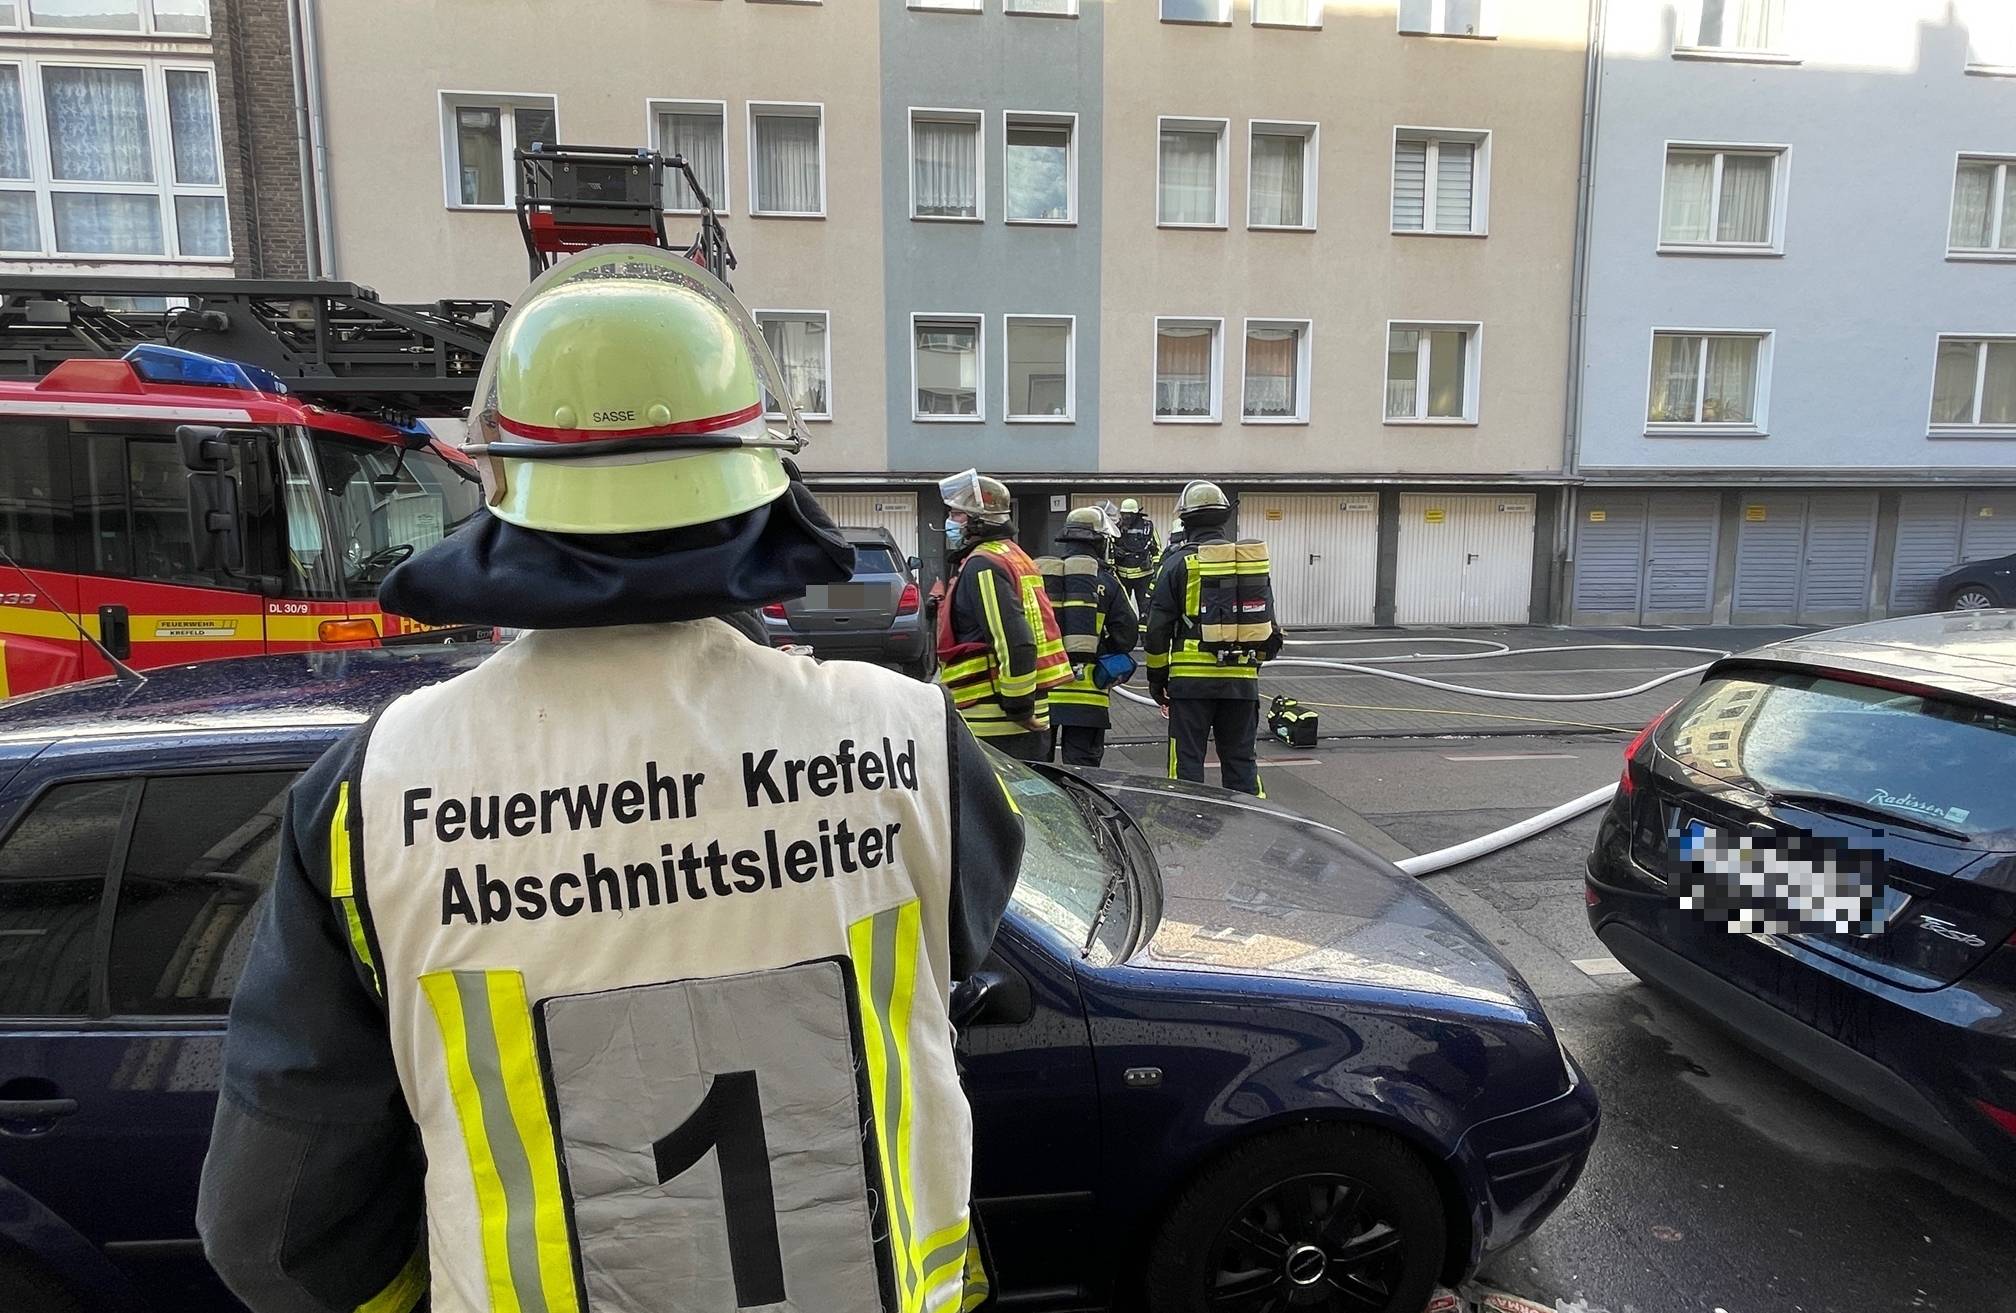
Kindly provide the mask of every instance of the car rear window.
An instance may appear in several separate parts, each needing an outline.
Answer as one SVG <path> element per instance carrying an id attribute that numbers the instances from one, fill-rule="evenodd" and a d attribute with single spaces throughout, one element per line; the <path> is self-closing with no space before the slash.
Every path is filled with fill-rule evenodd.
<path id="1" fill-rule="evenodd" d="M 870 575 L 884 575 L 901 573 L 902 568 L 893 552 L 886 545 L 866 544 L 856 544 L 855 549 L 856 557 L 854 571 L 855 576 Z"/>
<path id="2" fill-rule="evenodd" d="M 1812 794 L 1871 807 L 1980 838 L 2016 834 L 2016 716 L 1979 706 L 1807 673 L 1757 671 L 1711 677 L 1660 727 L 1659 746 L 1683 765 L 1710 776 L 1768 792 Z"/>

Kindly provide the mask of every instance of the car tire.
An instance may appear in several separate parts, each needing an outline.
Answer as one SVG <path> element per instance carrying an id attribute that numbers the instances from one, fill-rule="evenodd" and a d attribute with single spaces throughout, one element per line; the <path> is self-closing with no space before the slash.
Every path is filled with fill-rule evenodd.
<path id="1" fill-rule="evenodd" d="M 1980 584 L 1962 584 L 1949 595 L 1947 602 L 1947 610 L 1976 610 L 1996 607 L 2001 604 L 1989 588 Z"/>
<path id="2" fill-rule="evenodd" d="M 87 1313 L 84 1305 L 36 1261 L 19 1249 L 0 1250 L 0 1310 L 34 1310 L 38 1313 Z"/>
<path id="3" fill-rule="evenodd" d="M 1211 1164 L 1179 1195 L 1152 1243 L 1144 1291 L 1148 1313 L 1242 1313 L 1290 1306 L 1300 1313 L 1371 1313 L 1420 1313 L 1445 1266 L 1446 1221 L 1437 1185 L 1420 1158 L 1397 1138 L 1364 1126 L 1311 1125 L 1268 1135 L 1237 1147 Z"/>

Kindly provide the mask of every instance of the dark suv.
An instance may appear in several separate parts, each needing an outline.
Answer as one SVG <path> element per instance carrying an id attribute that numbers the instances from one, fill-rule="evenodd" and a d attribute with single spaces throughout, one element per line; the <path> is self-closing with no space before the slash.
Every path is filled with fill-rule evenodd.
<path id="1" fill-rule="evenodd" d="M 854 576 L 847 583 L 813 586 L 803 598 L 762 607 L 761 615 L 772 646 L 809 645 L 821 659 L 842 658 L 890 664 L 919 679 L 929 679 L 935 667 L 935 648 L 922 617 L 920 593 L 916 578 L 917 557 L 906 557 L 893 535 L 883 528 L 843 528 L 841 532 L 856 550 Z"/>

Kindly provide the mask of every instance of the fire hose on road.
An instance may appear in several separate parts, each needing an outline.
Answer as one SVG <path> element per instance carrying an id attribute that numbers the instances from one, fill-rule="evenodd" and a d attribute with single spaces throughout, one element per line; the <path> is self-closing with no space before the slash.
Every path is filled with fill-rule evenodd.
<path id="1" fill-rule="evenodd" d="M 1442 691 L 1488 699 L 1531 703 L 1598 702 L 1628 698 L 1706 671 L 1712 661 L 1669 672 L 1629 687 L 1589 693 L 1545 693 L 1480 688 L 1384 668 L 1393 664 L 1483 660 L 1546 653 L 1609 651 L 1662 651 L 1721 657 L 1729 654 L 1723 649 L 1667 644 L 1583 644 L 1518 648 L 1488 639 L 1440 638 L 1426 641 L 1486 649 L 1452 653 L 1413 653 L 1348 661 L 1310 657 L 1282 657 L 1268 663 L 1268 667 L 1294 667 L 1324 669 L 1377 677 Z M 1403 859 L 1396 864 L 1411 875 L 1424 876 L 1500 851 L 1582 815 L 1608 802 L 1616 790 L 1614 782 L 1503 828 L 1444 849 Z M 1407 636 L 1365 639 L 1284 639 L 1287 647 L 1336 647 L 1423 641 Z M 1153 699 L 1121 685 L 1113 690 L 1136 703 L 1154 706 Z"/>

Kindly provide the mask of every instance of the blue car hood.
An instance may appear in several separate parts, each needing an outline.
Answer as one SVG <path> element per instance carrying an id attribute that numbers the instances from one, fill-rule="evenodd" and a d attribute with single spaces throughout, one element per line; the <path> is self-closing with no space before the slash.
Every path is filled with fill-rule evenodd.
<path id="1" fill-rule="evenodd" d="M 1484 938 L 1416 879 L 1331 827 L 1286 812 L 1265 801 L 1219 790 L 1102 772 L 1091 777 L 1139 823 L 1154 852 L 1162 887 L 1160 918 L 1129 960 L 1133 966 L 1276 977 L 1437 995 L 1538 1017 L 1542 1011 L 1528 984 Z"/>

